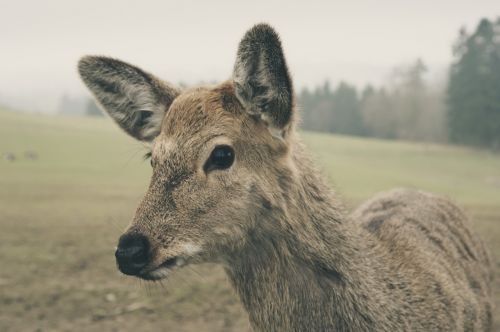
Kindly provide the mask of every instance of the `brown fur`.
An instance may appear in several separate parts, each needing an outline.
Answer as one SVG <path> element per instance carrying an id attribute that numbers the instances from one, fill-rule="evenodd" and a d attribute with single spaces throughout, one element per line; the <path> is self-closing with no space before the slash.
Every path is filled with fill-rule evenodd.
<path id="1" fill-rule="evenodd" d="M 231 80 L 214 87 L 204 87 L 181 92 L 166 106 L 160 132 L 153 142 L 152 154 L 153 174 L 149 188 L 128 231 L 144 234 L 151 243 L 151 260 L 139 277 L 151 279 L 165 277 L 155 272 L 166 259 L 179 256 L 183 263 L 214 262 L 223 264 L 248 313 L 253 329 L 261 331 L 489 331 L 492 325 L 491 264 L 483 245 L 466 226 L 467 219 L 461 210 L 447 200 L 424 192 L 400 189 L 378 195 L 350 215 L 346 214 L 337 197 L 314 168 L 294 129 L 294 108 L 282 106 L 275 121 L 272 111 L 265 117 L 259 114 L 258 103 L 254 103 L 250 112 L 247 106 L 262 90 L 270 100 L 277 95 L 254 87 L 281 81 L 265 78 L 261 82 L 249 84 L 251 92 L 242 97 Z M 231 145 L 237 158 L 230 169 L 205 173 L 202 166 L 215 146 L 222 144 Z M 251 36 L 264 34 L 264 44 L 271 37 L 273 47 L 281 47 L 274 32 L 264 25 L 253 28 Z M 289 75 L 284 66 L 285 72 L 257 70 L 261 78 L 267 75 Z M 85 68 L 92 68 L 92 58 L 85 58 Z M 283 78 L 284 88 L 291 94 L 291 85 Z M 84 72 L 84 80 L 93 81 L 92 73 Z M 103 92 L 93 90 L 98 100 Z M 142 131 L 128 128 L 129 133 Z M 112 116 L 116 110 L 106 109 Z M 264 114 L 269 108 L 261 108 Z"/>

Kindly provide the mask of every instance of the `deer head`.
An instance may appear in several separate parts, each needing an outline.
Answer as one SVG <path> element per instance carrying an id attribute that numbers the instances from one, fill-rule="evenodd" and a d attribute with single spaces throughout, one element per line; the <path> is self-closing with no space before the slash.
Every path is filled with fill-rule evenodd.
<path id="1" fill-rule="evenodd" d="M 116 253 L 118 267 L 123 273 L 147 279 L 159 279 L 165 277 L 170 269 L 190 263 L 222 261 L 228 252 L 235 252 L 246 244 L 249 232 L 267 232 L 276 227 L 265 218 L 277 203 L 277 194 L 274 189 L 278 187 L 281 175 L 293 172 L 290 150 L 294 128 L 293 96 L 292 85 L 278 35 L 269 25 L 259 24 L 248 31 L 240 42 L 232 78 L 217 86 L 181 90 L 132 65 L 107 57 L 87 56 L 81 59 L 78 66 L 81 77 L 100 105 L 126 132 L 137 139 L 151 143 L 152 176 L 149 188 L 138 208 L 132 222 L 119 241 Z"/>

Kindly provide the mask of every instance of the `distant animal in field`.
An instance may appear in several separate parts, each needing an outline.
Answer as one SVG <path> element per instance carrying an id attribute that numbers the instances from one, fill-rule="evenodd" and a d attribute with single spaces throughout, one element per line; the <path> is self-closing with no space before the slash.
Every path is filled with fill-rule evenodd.
<path id="1" fill-rule="evenodd" d="M 25 150 L 24 156 L 26 159 L 31 160 L 33 161 L 38 160 L 38 155 L 35 151 L 31 150 L 27 150 L 26 152 Z"/>
<path id="2" fill-rule="evenodd" d="M 10 152 L 5 152 L 7 153 L 3 153 L 2 156 L 3 159 L 10 162 L 14 162 L 16 159 L 16 155 L 14 153 Z"/>
<path id="3" fill-rule="evenodd" d="M 184 89 L 177 88 L 134 66 L 115 59 L 97 56 L 84 56 L 79 63 L 80 75 L 102 108 L 129 134 L 139 140 L 151 143 L 152 178 L 149 187 L 127 231 L 120 237 L 115 255 L 118 266 L 123 273 L 148 280 L 164 279 L 173 270 L 189 264 L 212 262 L 223 265 L 248 314 L 252 327 L 260 331 L 490 331 L 492 324 L 492 264 L 483 244 L 468 227 L 466 214 L 448 200 L 423 191 L 399 189 L 379 194 L 348 215 L 339 198 L 313 166 L 306 147 L 301 143 L 296 130 L 297 119 L 292 82 L 278 35 L 269 25 L 259 24 L 250 29 L 240 42 L 232 77 L 218 85 Z"/>

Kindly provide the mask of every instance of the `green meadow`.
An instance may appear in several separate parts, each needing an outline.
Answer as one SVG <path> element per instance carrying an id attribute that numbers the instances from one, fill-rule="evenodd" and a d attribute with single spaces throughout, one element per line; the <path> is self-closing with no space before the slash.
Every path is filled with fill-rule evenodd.
<path id="1" fill-rule="evenodd" d="M 249 327 L 245 314 L 220 267 L 208 264 L 181 269 L 162 283 L 147 283 L 120 275 L 115 266 L 113 254 L 117 239 L 132 217 L 136 207 L 147 187 L 151 170 L 148 162 L 142 160 L 147 147 L 123 134 L 109 119 L 34 115 L 0 111 L 0 153 L 13 152 L 17 158 L 13 161 L 0 160 L 0 331 L 247 331 Z M 471 218 L 471 226 L 485 241 L 494 257 L 497 274 L 495 299 L 497 303 L 495 327 L 500 330 L 500 185 L 500 155 L 485 151 L 452 146 L 377 140 L 306 132 L 302 135 L 314 158 L 328 180 L 351 208 L 377 192 L 396 187 L 420 188 L 450 197 L 465 209 Z M 35 151 L 38 157 L 35 161 L 25 157 L 26 151 Z"/>

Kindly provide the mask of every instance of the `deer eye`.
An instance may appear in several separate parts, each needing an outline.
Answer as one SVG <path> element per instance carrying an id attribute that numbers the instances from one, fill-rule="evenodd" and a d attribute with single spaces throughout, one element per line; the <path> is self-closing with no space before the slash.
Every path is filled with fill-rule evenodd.
<path id="1" fill-rule="evenodd" d="M 208 172 L 214 170 L 221 170 L 229 168 L 233 163 L 235 158 L 235 154 L 233 148 L 227 145 L 221 145 L 215 147 L 210 156 L 203 167 L 205 172 Z"/>

